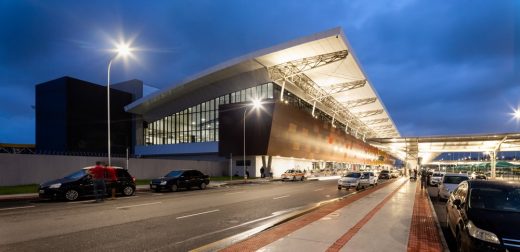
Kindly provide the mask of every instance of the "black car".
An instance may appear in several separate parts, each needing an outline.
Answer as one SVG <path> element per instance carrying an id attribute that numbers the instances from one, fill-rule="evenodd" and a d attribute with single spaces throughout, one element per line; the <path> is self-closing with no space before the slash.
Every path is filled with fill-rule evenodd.
<path id="1" fill-rule="evenodd" d="M 390 171 L 386 170 L 382 170 L 379 174 L 378 179 L 390 179 L 391 177 Z"/>
<path id="2" fill-rule="evenodd" d="M 157 192 L 163 189 L 166 189 L 172 191 L 176 191 L 180 188 L 190 189 L 194 187 L 197 187 L 205 190 L 210 181 L 209 176 L 204 174 L 197 170 L 174 170 L 166 174 L 164 177 L 151 180 L 150 185 L 150 189 Z"/>
<path id="3" fill-rule="evenodd" d="M 458 247 L 460 251 L 520 251 L 520 182 L 504 181 L 469 180 L 461 182 L 450 196 L 446 205 L 447 211 L 447 225 L 456 239 Z"/>
<path id="4" fill-rule="evenodd" d="M 95 167 L 86 167 L 69 175 L 59 179 L 53 180 L 40 184 L 39 189 L 39 197 L 42 199 L 64 199 L 69 201 L 73 201 L 83 196 L 93 196 L 93 181 L 88 173 L 88 170 Z M 134 177 L 130 175 L 128 171 L 120 167 L 112 167 L 115 169 L 117 178 L 116 185 L 116 192 L 124 195 L 125 196 L 130 196 L 134 194 L 136 186 Z M 107 180 L 106 184 L 107 188 L 107 194 L 108 194 L 112 185 L 112 182 Z"/>

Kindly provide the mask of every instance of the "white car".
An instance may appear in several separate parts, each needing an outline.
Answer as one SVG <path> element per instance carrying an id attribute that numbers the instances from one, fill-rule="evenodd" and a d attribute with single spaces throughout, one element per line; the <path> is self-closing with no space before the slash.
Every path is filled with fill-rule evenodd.
<path id="1" fill-rule="evenodd" d="M 358 191 L 360 188 L 360 184 L 359 184 L 362 173 L 360 172 L 348 172 L 347 174 L 341 177 L 338 181 L 338 190 L 341 190 L 342 188 L 346 188 L 347 190 L 351 188 L 356 188 Z"/>
<path id="2" fill-rule="evenodd" d="M 378 178 L 375 174 L 374 172 L 363 172 L 363 174 L 361 178 L 360 179 L 360 184 L 364 187 L 366 186 L 364 185 L 373 186 L 377 186 Z"/>
<path id="3" fill-rule="evenodd" d="M 469 180 L 470 179 L 468 175 L 466 174 L 453 174 L 447 173 L 449 174 L 445 174 L 441 182 L 438 187 L 438 193 L 437 195 L 438 199 L 443 199 L 447 200 L 455 188 L 463 181 Z"/>
<path id="4" fill-rule="evenodd" d="M 443 178 L 445 174 L 444 172 L 434 172 L 431 177 L 430 180 L 430 184 L 431 186 L 435 186 L 439 185 Z"/>

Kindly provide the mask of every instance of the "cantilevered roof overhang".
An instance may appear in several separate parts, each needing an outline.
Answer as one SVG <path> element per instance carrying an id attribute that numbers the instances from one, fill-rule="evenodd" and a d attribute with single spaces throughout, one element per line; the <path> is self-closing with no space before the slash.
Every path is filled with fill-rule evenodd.
<path id="1" fill-rule="evenodd" d="M 334 121 L 342 122 L 358 134 L 368 138 L 386 138 L 401 137 L 382 101 L 358 62 L 343 32 L 339 27 L 330 30 L 255 52 L 223 63 L 185 80 L 180 83 L 173 84 L 155 93 L 140 99 L 128 105 L 125 109 L 129 112 L 142 115 L 148 121 L 156 120 L 175 112 L 162 108 L 191 93 L 195 92 L 200 93 L 202 98 L 206 94 L 218 93 L 215 83 L 248 72 L 257 72 L 261 76 L 267 76 L 269 81 L 275 82 L 285 90 L 293 93 L 331 116 Z M 284 97 L 275 97 L 280 100 Z"/>
<path id="2" fill-rule="evenodd" d="M 446 152 L 481 152 L 516 151 L 520 151 L 520 133 L 503 133 L 501 134 L 467 135 L 459 136 L 440 136 L 418 137 L 389 138 L 371 139 L 366 140 L 371 144 L 390 153 L 403 160 L 410 158 L 422 158 L 424 163 L 428 163 L 441 153 Z"/>

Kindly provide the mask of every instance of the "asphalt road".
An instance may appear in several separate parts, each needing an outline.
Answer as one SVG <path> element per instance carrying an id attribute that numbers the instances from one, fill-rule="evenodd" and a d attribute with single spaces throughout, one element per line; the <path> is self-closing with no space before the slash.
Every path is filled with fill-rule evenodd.
<path id="1" fill-rule="evenodd" d="M 437 199 L 437 195 L 438 189 L 437 187 L 428 187 L 428 191 L 435 211 L 440 225 L 445 239 L 447 244 L 450 251 L 457 251 L 456 243 L 455 239 L 451 233 L 451 231 L 447 228 L 446 221 L 446 200 L 441 200 Z"/>
<path id="2" fill-rule="evenodd" d="M 344 196 L 354 191 L 337 190 L 335 179 L 327 181 L 277 182 L 262 184 L 248 184 L 188 191 L 156 193 L 148 192 L 139 192 L 133 197 L 121 197 L 116 200 L 94 203 L 90 200 L 74 202 L 14 202 L 0 203 L 0 251 L 94 251 L 98 250 L 137 251 L 186 251 L 259 227 L 272 223 L 288 213 L 306 208 L 319 202 Z"/>

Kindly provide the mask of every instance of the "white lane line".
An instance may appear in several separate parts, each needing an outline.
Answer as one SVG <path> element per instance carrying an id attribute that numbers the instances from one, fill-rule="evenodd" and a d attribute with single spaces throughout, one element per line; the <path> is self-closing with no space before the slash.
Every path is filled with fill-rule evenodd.
<path id="1" fill-rule="evenodd" d="M 282 199 L 283 198 L 290 197 L 290 195 L 286 195 L 282 196 L 273 198 L 273 200 Z"/>
<path id="2" fill-rule="evenodd" d="M 239 191 L 237 192 L 225 193 L 225 195 L 230 195 L 235 194 L 244 193 L 244 191 Z"/>
<path id="3" fill-rule="evenodd" d="M 9 210 L 19 209 L 32 208 L 36 206 L 32 205 L 30 206 L 15 207 L 7 208 L 1 208 L 0 211 Z"/>
<path id="4" fill-rule="evenodd" d="M 219 209 L 214 209 L 216 210 L 212 210 L 204 212 L 194 214 L 182 216 L 180 217 L 175 218 L 177 219 L 181 219 L 195 216 L 209 213 L 220 211 Z"/>
<path id="5" fill-rule="evenodd" d="M 314 190 L 315 192 L 318 191 L 324 190 L 324 188 L 319 188 Z"/>
<path id="6" fill-rule="evenodd" d="M 163 202 L 151 202 L 153 203 L 149 203 L 134 205 L 124 206 L 120 207 L 116 207 L 116 209 L 128 208 L 132 207 L 145 206 L 157 204 L 161 204 Z"/>
<path id="7" fill-rule="evenodd" d="M 120 197 L 116 198 L 116 200 L 120 200 L 127 199 L 136 198 L 140 196 L 130 196 L 128 197 Z"/>
<path id="8" fill-rule="evenodd" d="M 72 204 L 87 203 L 93 202 L 96 200 L 88 200 L 84 201 L 79 201 L 67 202 L 67 204 Z"/>
<path id="9" fill-rule="evenodd" d="M 165 195 L 162 193 L 154 193 L 151 195 L 158 196 Z"/>

